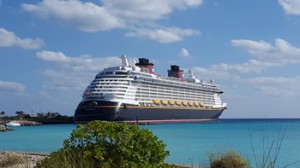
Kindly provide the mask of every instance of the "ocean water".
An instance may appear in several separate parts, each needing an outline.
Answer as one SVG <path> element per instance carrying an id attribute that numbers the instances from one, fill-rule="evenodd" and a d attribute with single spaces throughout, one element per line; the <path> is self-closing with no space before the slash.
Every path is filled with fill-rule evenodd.
<path id="1" fill-rule="evenodd" d="M 264 154 L 266 157 L 270 150 L 270 160 L 275 160 L 275 153 L 277 148 L 279 152 L 278 157 L 276 160 L 276 167 L 283 167 L 287 165 L 290 167 L 300 167 L 300 119 L 240 119 L 223 119 L 215 122 L 195 123 L 172 123 L 164 124 L 142 125 L 139 127 L 150 129 L 158 138 L 166 143 L 170 154 L 166 161 L 171 163 L 175 163 L 198 166 L 199 165 L 208 165 L 209 161 L 209 154 L 214 153 L 223 153 L 229 151 L 235 151 L 241 155 L 250 162 L 253 167 L 257 164 L 261 165 Z M 56 125 L 51 125 L 19 127 L 13 127 L 14 131 L 6 132 L 0 132 L 0 151 L 17 151 L 43 153 L 50 153 L 58 149 L 63 146 L 63 140 L 69 137 L 72 130 L 76 128 L 76 124 L 60 124 Z"/>

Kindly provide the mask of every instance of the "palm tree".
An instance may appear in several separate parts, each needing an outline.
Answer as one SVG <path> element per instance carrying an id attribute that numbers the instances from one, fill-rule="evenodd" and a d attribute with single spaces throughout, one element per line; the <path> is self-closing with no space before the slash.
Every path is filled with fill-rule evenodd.
<path id="1" fill-rule="evenodd" d="M 0 115 L 5 115 L 5 113 L 6 112 L 2 111 L 1 110 Z"/>
<path id="2" fill-rule="evenodd" d="M 17 115 L 19 119 L 23 119 L 25 115 L 26 114 L 22 111 L 16 111 L 16 115 Z"/>
<path id="3" fill-rule="evenodd" d="M 44 118 L 45 116 L 45 114 L 43 113 L 37 113 L 37 117 L 40 118 Z"/>

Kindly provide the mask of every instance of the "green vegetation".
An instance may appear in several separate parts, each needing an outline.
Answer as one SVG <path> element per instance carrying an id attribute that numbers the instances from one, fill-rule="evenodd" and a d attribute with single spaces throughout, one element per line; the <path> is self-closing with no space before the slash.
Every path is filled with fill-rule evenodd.
<path id="1" fill-rule="evenodd" d="M 263 138 L 262 147 L 263 152 L 262 157 L 260 162 L 259 159 L 260 158 L 257 158 L 255 150 L 253 145 L 252 138 L 251 136 L 251 140 L 252 150 L 255 160 L 255 163 L 257 168 L 275 168 L 278 157 L 284 137 L 284 133 L 280 138 L 276 140 L 272 140 L 271 144 L 266 144 L 265 139 L 265 137 Z"/>
<path id="2" fill-rule="evenodd" d="M 141 129 L 136 125 L 131 125 L 123 123 L 115 123 L 94 121 L 84 125 L 78 125 L 76 129 L 71 133 L 71 138 L 64 140 L 64 147 L 51 154 L 50 157 L 43 160 L 37 164 L 37 168 L 71 167 L 75 168 L 84 167 L 99 167 L 103 168 L 110 167 L 126 168 L 149 167 L 175 167 L 164 163 L 164 159 L 169 155 L 169 152 L 165 150 L 166 145 L 149 131 L 146 129 Z"/>
<path id="3" fill-rule="evenodd" d="M 209 158 L 210 162 L 210 167 L 213 168 L 250 168 L 250 167 L 249 163 L 238 154 L 235 152 L 231 151 L 224 154 L 210 154 Z"/>
<path id="4" fill-rule="evenodd" d="M 45 124 L 68 123 L 73 123 L 73 117 L 68 116 L 59 114 L 58 112 L 52 112 L 42 113 L 44 112 L 37 113 L 34 115 L 27 114 L 26 112 L 22 111 L 17 111 L 15 112 L 15 116 L 6 116 L 4 111 L 1 111 L 0 114 L 0 123 L 5 123 L 6 121 L 15 120 L 22 120 L 33 121 Z"/>
<path id="5" fill-rule="evenodd" d="M 16 120 L 23 119 L 27 119 L 31 117 L 30 115 L 25 113 L 26 112 L 20 111 L 16 111 L 15 114 L 17 115 L 13 116 L 8 116 L 4 115 L 7 113 L 5 111 L 1 111 L 0 114 L 1 115 L 2 115 L 0 118 L 0 119 L 5 120 Z"/>
<path id="6" fill-rule="evenodd" d="M 12 167 L 17 165 L 24 164 L 28 163 L 30 161 L 25 157 L 23 157 L 18 154 L 14 154 L 8 153 L 9 154 L 4 154 L 0 156 L 0 167 L 4 167 L 2 168 L 8 167 Z"/>
<path id="7" fill-rule="evenodd" d="M 260 147 L 254 147 L 253 143 L 253 139 L 251 133 L 250 135 L 252 150 L 254 156 L 256 168 L 273 168 L 278 167 L 277 163 L 279 158 L 279 154 L 282 146 L 283 141 L 285 136 L 286 130 L 283 130 L 283 132 L 279 132 L 277 138 L 269 140 L 270 139 L 266 136 L 264 136 Z M 296 161 L 290 163 L 282 167 L 288 167 L 293 166 L 297 164 L 299 164 L 300 160 L 296 160 Z M 262 150 L 262 154 L 261 157 L 258 157 L 256 153 L 257 153 L 256 149 L 260 149 Z"/>

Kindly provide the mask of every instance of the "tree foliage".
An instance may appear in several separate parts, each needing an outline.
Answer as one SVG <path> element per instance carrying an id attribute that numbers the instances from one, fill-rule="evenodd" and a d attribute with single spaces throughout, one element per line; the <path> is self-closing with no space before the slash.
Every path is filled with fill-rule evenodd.
<path id="1" fill-rule="evenodd" d="M 71 138 L 64 140 L 64 148 L 63 148 L 48 158 L 48 162 L 50 163 L 49 159 L 56 157 L 62 153 L 75 153 L 75 155 L 71 155 L 70 159 L 66 159 L 74 162 L 74 160 L 84 160 L 89 162 L 83 164 L 91 164 L 95 166 L 87 165 L 91 167 L 116 167 L 120 168 L 143 167 L 169 167 L 170 165 L 165 164 L 164 160 L 169 154 L 169 152 L 165 150 L 166 145 L 149 131 L 146 129 L 141 129 L 136 125 L 131 125 L 123 123 L 115 123 L 107 122 L 93 121 L 85 125 L 78 125 L 76 129 L 71 133 Z M 84 165 L 81 163 L 77 163 L 77 165 L 81 164 L 79 167 Z M 73 165 L 72 165 L 70 167 L 77 167 Z"/>
<path id="2" fill-rule="evenodd" d="M 16 113 L 18 119 L 26 119 L 30 118 L 30 115 L 25 113 L 24 111 L 18 111 L 14 112 Z"/>
<path id="3" fill-rule="evenodd" d="M 37 117 L 40 118 L 49 118 L 62 117 L 60 116 L 62 115 L 57 112 L 49 112 L 45 113 L 41 112 L 39 113 L 37 113 Z"/>

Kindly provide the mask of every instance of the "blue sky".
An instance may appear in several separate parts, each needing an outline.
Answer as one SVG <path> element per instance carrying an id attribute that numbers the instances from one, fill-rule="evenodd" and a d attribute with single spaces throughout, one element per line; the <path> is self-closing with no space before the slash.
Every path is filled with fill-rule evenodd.
<path id="1" fill-rule="evenodd" d="M 135 59 L 141 57 L 149 58 L 155 65 L 156 73 L 165 75 L 170 64 L 178 64 L 184 69 L 192 69 L 196 77 L 203 80 L 214 79 L 216 83 L 220 85 L 224 92 L 223 101 L 228 103 L 228 109 L 223 113 L 222 118 L 285 118 L 300 117 L 300 112 L 296 105 L 300 102 L 300 0 L 233 0 L 229 1 L 221 0 L 107 0 L 86 0 L 82 1 L 74 0 L 0 0 L 0 111 L 4 111 L 8 114 L 14 114 L 18 109 L 30 114 L 52 111 L 72 116 L 85 88 L 99 71 L 108 66 L 114 66 L 120 64 L 119 56 L 125 54 L 130 58 Z"/>

